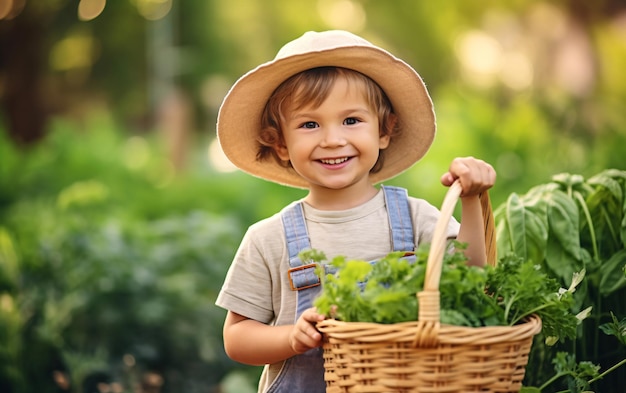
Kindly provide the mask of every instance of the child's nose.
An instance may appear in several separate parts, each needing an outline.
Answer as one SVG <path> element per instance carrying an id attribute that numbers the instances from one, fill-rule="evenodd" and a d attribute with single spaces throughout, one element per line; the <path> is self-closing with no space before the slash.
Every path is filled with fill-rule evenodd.
<path id="1" fill-rule="evenodd" d="M 340 126 L 331 126 L 329 127 L 325 127 L 323 131 L 322 142 L 321 140 L 320 146 L 325 147 L 333 147 L 345 145 L 346 141 L 344 133 Z"/>

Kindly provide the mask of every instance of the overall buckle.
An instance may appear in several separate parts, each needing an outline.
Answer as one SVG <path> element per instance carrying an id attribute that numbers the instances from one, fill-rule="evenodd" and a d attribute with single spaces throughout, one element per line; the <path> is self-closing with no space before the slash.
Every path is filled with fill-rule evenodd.
<path id="1" fill-rule="evenodd" d="M 288 271 L 289 283 L 292 290 L 297 291 L 322 285 L 320 279 L 315 272 L 316 267 L 317 269 L 317 263 L 312 263 L 310 264 L 304 265 L 291 268 Z"/>

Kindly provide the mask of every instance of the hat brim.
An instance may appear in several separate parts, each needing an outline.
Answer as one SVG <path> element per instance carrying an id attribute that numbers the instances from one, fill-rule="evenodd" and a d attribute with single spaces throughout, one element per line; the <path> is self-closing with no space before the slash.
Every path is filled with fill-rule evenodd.
<path id="1" fill-rule="evenodd" d="M 218 139 L 225 154 L 238 168 L 252 175 L 281 184 L 299 188 L 308 188 L 308 183 L 291 168 L 285 168 L 272 159 L 261 161 L 257 160 L 258 142 L 262 113 L 268 100 L 276 88 L 289 77 L 308 69 L 324 66 L 334 66 L 355 70 L 371 78 L 383 89 L 390 100 L 399 122 L 399 135 L 392 138 L 385 152 L 384 164 L 381 170 L 370 175 L 372 184 L 376 184 L 402 173 L 424 156 L 434 140 L 436 125 L 432 101 L 421 78 L 412 67 L 384 50 L 373 46 L 346 46 L 305 53 L 275 60 L 261 65 L 241 77 L 233 86 L 225 98 L 218 114 L 217 131 Z"/>

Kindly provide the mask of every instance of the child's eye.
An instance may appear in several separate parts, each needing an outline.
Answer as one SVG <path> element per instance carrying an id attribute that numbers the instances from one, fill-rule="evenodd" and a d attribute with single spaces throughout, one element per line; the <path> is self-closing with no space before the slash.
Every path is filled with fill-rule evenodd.
<path id="1" fill-rule="evenodd" d="M 316 122 L 310 121 L 306 121 L 308 122 L 305 122 L 299 127 L 304 128 L 310 129 L 315 128 L 318 126 Z"/>
<path id="2" fill-rule="evenodd" d="M 359 119 L 351 117 L 345 119 L 344 122 L 345 125 L 354 125 L 360 122 Z"/>

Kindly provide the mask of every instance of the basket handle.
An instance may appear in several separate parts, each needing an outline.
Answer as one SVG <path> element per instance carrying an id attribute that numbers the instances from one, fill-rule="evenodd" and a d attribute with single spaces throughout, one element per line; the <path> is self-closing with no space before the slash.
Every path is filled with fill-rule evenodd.
<path id="1" fill-rule="evenodd" d="M 461 186 L 457 179 L 450 187 L 446 194 L 440 210 L 440 216 L 436 224 L 430 248 L 429 256 L 427 262 L 426 273 L 424 287 L 423 291 L 438 291 L 443 261 L 447 240 L 447 230 L 449 222 L 453 214 L 455 206 L 459 198 L 462 191 Z"/>
<path id="2" fill-rule="evenodd" d="M 457 179 L 449 188 L 444 198 L 437 223 L 433 235 L 429 256 L 427 262 L 425 281 L 423 290 L 418 293 L 419 311 L 418 322 L 421 327 L 418 332 L 414 345 L 419 346 L 432 346 L 436 344 L 438 327 L 440 322 L 440 299 L 439 286 L 444 254 L 446 250 L 448 225 L 454 211 L 455 206 L 461 194 L 462 190 L 460 183 Z M 493 213 L 488 193 L 483 191 L 480 196 L 485 234 L 485 245 L 488 264 L 493 266 L 497 263 L 496 243 Z"/>
<path id="3" fill-rule="evenodd" d="M 496 266 L 497 262 L 497 249 L 495 225 L 495 219 L 488 191 L 486 191 L 480 194 L 480 198 L 483 218 L 485 241 L 487 264 L 491 266 Z"/>

